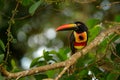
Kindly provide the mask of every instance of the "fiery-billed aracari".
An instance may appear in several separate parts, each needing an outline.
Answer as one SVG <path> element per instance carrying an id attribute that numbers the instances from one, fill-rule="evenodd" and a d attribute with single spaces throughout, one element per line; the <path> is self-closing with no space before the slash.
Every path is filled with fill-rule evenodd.
<path id="1" fill-rule="evenodd" d="M 87 43 L 88 38 L 87 34 L 88 36 L 88 29 L 84 23 L 80 22 L 76 22 L 73 24 L 66 24 L 58 27 L 56 30 L 57 31 L 71 30 L 73 30 L 73 31 L 70 37 L 70 46 L 72 51 L 72 55 L 73 54 L 79 50 L 80 50 L 85 47 Z"/>

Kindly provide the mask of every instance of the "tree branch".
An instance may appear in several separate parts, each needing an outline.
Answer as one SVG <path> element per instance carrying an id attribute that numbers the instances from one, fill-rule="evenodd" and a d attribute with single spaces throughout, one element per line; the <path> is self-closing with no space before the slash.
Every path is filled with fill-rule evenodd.
<path id="1" fill-rule="evenodd" d="M 12 15 L 9 21 L 8 20 L 9 26 L 7 30 L 7 38 L 8 36 L 7 40 L 6 49 L 7 50 L 5 59 L 5 63 L 6 63 L 10 54 L 10 44 L 13 39 L 13 37 L 11 31 L 12 24 L 14 24 L 15 23 L 14 18 L 17 13 L 17 10 L 19 5 L 19 1 L 18 0 L 15 8 L 12 12 Z"/>
<path id="2" fill-rule="evenodd" d="M 117 33 L 120 32 L 120 26 L 115 26 L 117 27 L 113 27 L 106 30 L 100 33 L 92 42 L 79 52 L 77 52 L 73 55 L 67 60 L 62 62 L 52 64 L 38 67 L 34 68 L 32 68 L 29 70 L 27 70 L 19 72 L 14 73 L 8 72 L 1 64 L 0 68 L 0 72 L 9 79 L 14 78 L 18 78 L 26 76 L 31 75 L 42 72 L 49 70 L 60 68 L 64 67 L 63 71 L 54 79 L 57 80 L 66 72 L 66 71 L 71 65 L 75 64 L 76 61 L 82 56 L 86 54 L 88 53 L 86 52 L 88 52 L 96 46 L 100 44 L 104 39 L 107 35 L 108 36 L 113 33 Z"/>

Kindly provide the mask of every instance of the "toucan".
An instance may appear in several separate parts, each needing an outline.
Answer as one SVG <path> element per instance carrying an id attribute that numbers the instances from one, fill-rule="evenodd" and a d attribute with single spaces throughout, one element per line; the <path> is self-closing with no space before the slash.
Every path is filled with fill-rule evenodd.
<path id="1" fill-rule="evenodd" d="M 88 37 L 88 29 L 86 25 L 82 22 L 76 21 L 78 22 L 76 22 L 72 24 L 65 24 L 61 26 L 60 26 L 55 30 L 58 31 L 71 30 L 73 30 L 69 39 L 71 51 L 72 51 L 71 55 L 72 55 L 76 52 L 80 50 L 86 46 L 87 45 Z"/>

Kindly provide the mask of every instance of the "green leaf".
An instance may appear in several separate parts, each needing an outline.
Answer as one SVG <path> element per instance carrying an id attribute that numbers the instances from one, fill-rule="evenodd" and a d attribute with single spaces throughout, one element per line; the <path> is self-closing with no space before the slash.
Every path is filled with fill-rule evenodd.
<path id="1" fill-rule="evenodd" d="M 73 74 L 71 75 L 67 76 L 69 75 L 65 75 L 59 80 L 81 80 L 79 79 L 78 79 L 78 75 L 77 77 L 75 76 L 77 75 Z"/>
<path id="2" fill-rule="evenodd" d="M 113 34 L 109 36 L 109 38 L 111 41 L 112 42 L 113 42 L 118 39 L 120 38 L 120 35 Z"/>
<path id="3" fill-rule="evenodd" d="M 43 50 L 43 55 L 45 60 L 48 61 L 53 57 L 51 56 L 50 56 L 48 51 Z"/>
<path id="4" fill-rule="evenodd" d="M 47 64 L 46 61 L 41 61 L 43 60 L 39 61 L 40 62 L 36 63 L 36 66 L 42 66 Z"/>
<path id="5" fill-rule="evenodd" d="M 3 76 L 3 74 L 2 76 L 0 72 L 0 80 L 5 80 L 5 78 Z"/>
<path id="6" fill-rule="evenodd" d="M 100 54 L 105 52 L 107 47 L 109 43 L 109 42 L 113 42 L 119 38 L 120 37 L 114 34 L 109 35 L 107 38 L 106 38 L 99 44 L 97 52 L 101 53 Z M 119 48 L 118 49 L 119 51 Z M 112 55 L 112 57 L 113 57 L 113 56 Z"/>
<path id="7" fill-rule="evenodd" d="M 89 39 L 88 39 L 90 43 L 98 34 L 99 34 L 101 30 L 101 26 L 100 25 L 96 25 L 91 29 L 89 30 L 90 32 L 89 36 L 88 34 Z"/>
<path id="8" fill-rule="evenodd" d="M 116 74 L 111 72 L 111 73 L 108 74 L 107 79 L 108 80 L 119 80 L 117 79 L 119 76 L 119 74 Z"/>
<path id="9" fill-rule="evenodd" d="M 58 51 L 57 55 L 61 61 L 63 61 L 67 59 L 67 55 L 69 51 L 70 53 L 70 49 L 69 48 L 65 49 L 61 49 L 63 48 L 59 49 L 59 53 Z"/>
<path id="10" fill-rule="evenodd" d="M 39 1 L 33 4 L 29 9 L 29 13 L 32 15 L 33 15 L 38 7 L 42 4 L 42 0 L 39 0 Z"/>
<path id="11" fill-rule="evenodd" d="M 98 24 L 99 20 L 97 19 L 89 19 L 86 24 L 87 24 L 88 27 L 91 28 L 97 24 Z"/>
<path id="12" fill-rule="evenodd" d="M 79 75 L 83 77 L 83 76 L 87 76 L 88 72 L 88 70 L 86 69 L 84 69 L 80 71 Z"/>
<path id="13" fill-rule="evenodd" d="M 116 45 L 116 53 L 120 58 L 120 43 Z"/>
<path id="14" fill-rule="evenodd" d="M 53 50 L 49 51 L 49 54 L 57 54 L 57 52 Z"/>
<path id="15" fill-rule="evenodd" d="M 70 52 L 70 48 L 66 48 L 64 52 L 64 54 L 68 54 Z"/>
<path id="16" fill-rule="evenodd" d="M 4 54 L 0 54 L 0 64 L 2 62 L 4 58 Z"/>
<path id="17" fill-rule="evenodd" d="M 43 52 L 43 56 L 46 62 L 50 61 L 51 60 L 56 62 L 56 59 L 53 58 L 56 56 L 53 56 L 57 53 L 54 51 L 46 51 L 44 50 Z"/>
<path id="18" fill-rule="evenodd" d="M 58 70 L 49 70 L 47 71 L 46 72 L 47 75 L 50 79 L 50 77 L 54 77 L 56 75 L 57 71 Z"/>
<path id="19" fill-rule="evenodd" d="M 120 15 L 116 15 L 118 16 L 115 16 L 115 21 L 120 22 Z"/>
<path id="20" fill-rule="evenodd" d="M 13 60 L 12 58 L 11 63 L 13 70 L 17 68 L 16 63 L 14 59 Z"/>
<path id="21" fill-rule="evenodd" d="M 35 78 L 35 80 L 42 80 L 46 78 L 48 78 L 48 76 L 44 74 L 39 74 L 34 76 Z"/>
<path id="22" fill-rule="evenodd" d="M 5 46 L 2 40 L 0 40 L 0 50 L 5 52 Z"/>
<path id="23" fill-rule="evenodd" d="M 97 74 L 101 74 L 103 72 L 96 66 L 98 65 L 92 65 L 94 66 L 90 67 L 90 70 L 93 72 L 91 73 Z"/>
<path id="24" fill-rule="evenodd" d="M 22 0 L 22 5 L 26 6 L 31 4 L 32 2 L 32 0 Z"/>
<path id="25" fill-rule="evenodd" d="M 98 54 L 99 52 L 102 56 L 106 50 L 107 45 L 108 41 L 107 39 L 103 40 L 99 45 L 97 51 Z"/>
<path id="26" fill-rule="evenodd" d="M 40 57 L 33 59 L 30 65 L 30 67 L 35 67 L 33 66 L 37 65 L 38 61 L 39 63 L 40 58 L 41 58 L 43 57 Z"/>
<path id="27" fill-rule="evenodd" d="M 4 5 L 4 0 L 0 0 L 0 9 L 2 10 L 5 4 Z"/>
<path id="28" fill-rule="evenodd" d="M 82 57 L 78 59 L 76 65 L 77 68 L 83 67 L 85 65 L 84 61 L 85 59 L 86 58 Z"/>

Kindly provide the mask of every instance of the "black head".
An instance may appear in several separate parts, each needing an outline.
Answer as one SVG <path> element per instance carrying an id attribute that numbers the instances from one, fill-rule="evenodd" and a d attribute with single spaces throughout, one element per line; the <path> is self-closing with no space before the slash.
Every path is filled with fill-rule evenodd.
<path id="1" fill-rule="evenodd" d="M 83 23 L 78 21 L 74 23 L 77 25 L 75 29 L 74 30 L 78 33 L 80 33 L 86 31 L 87 32 L 88 30 L 87 26 Z"/>

